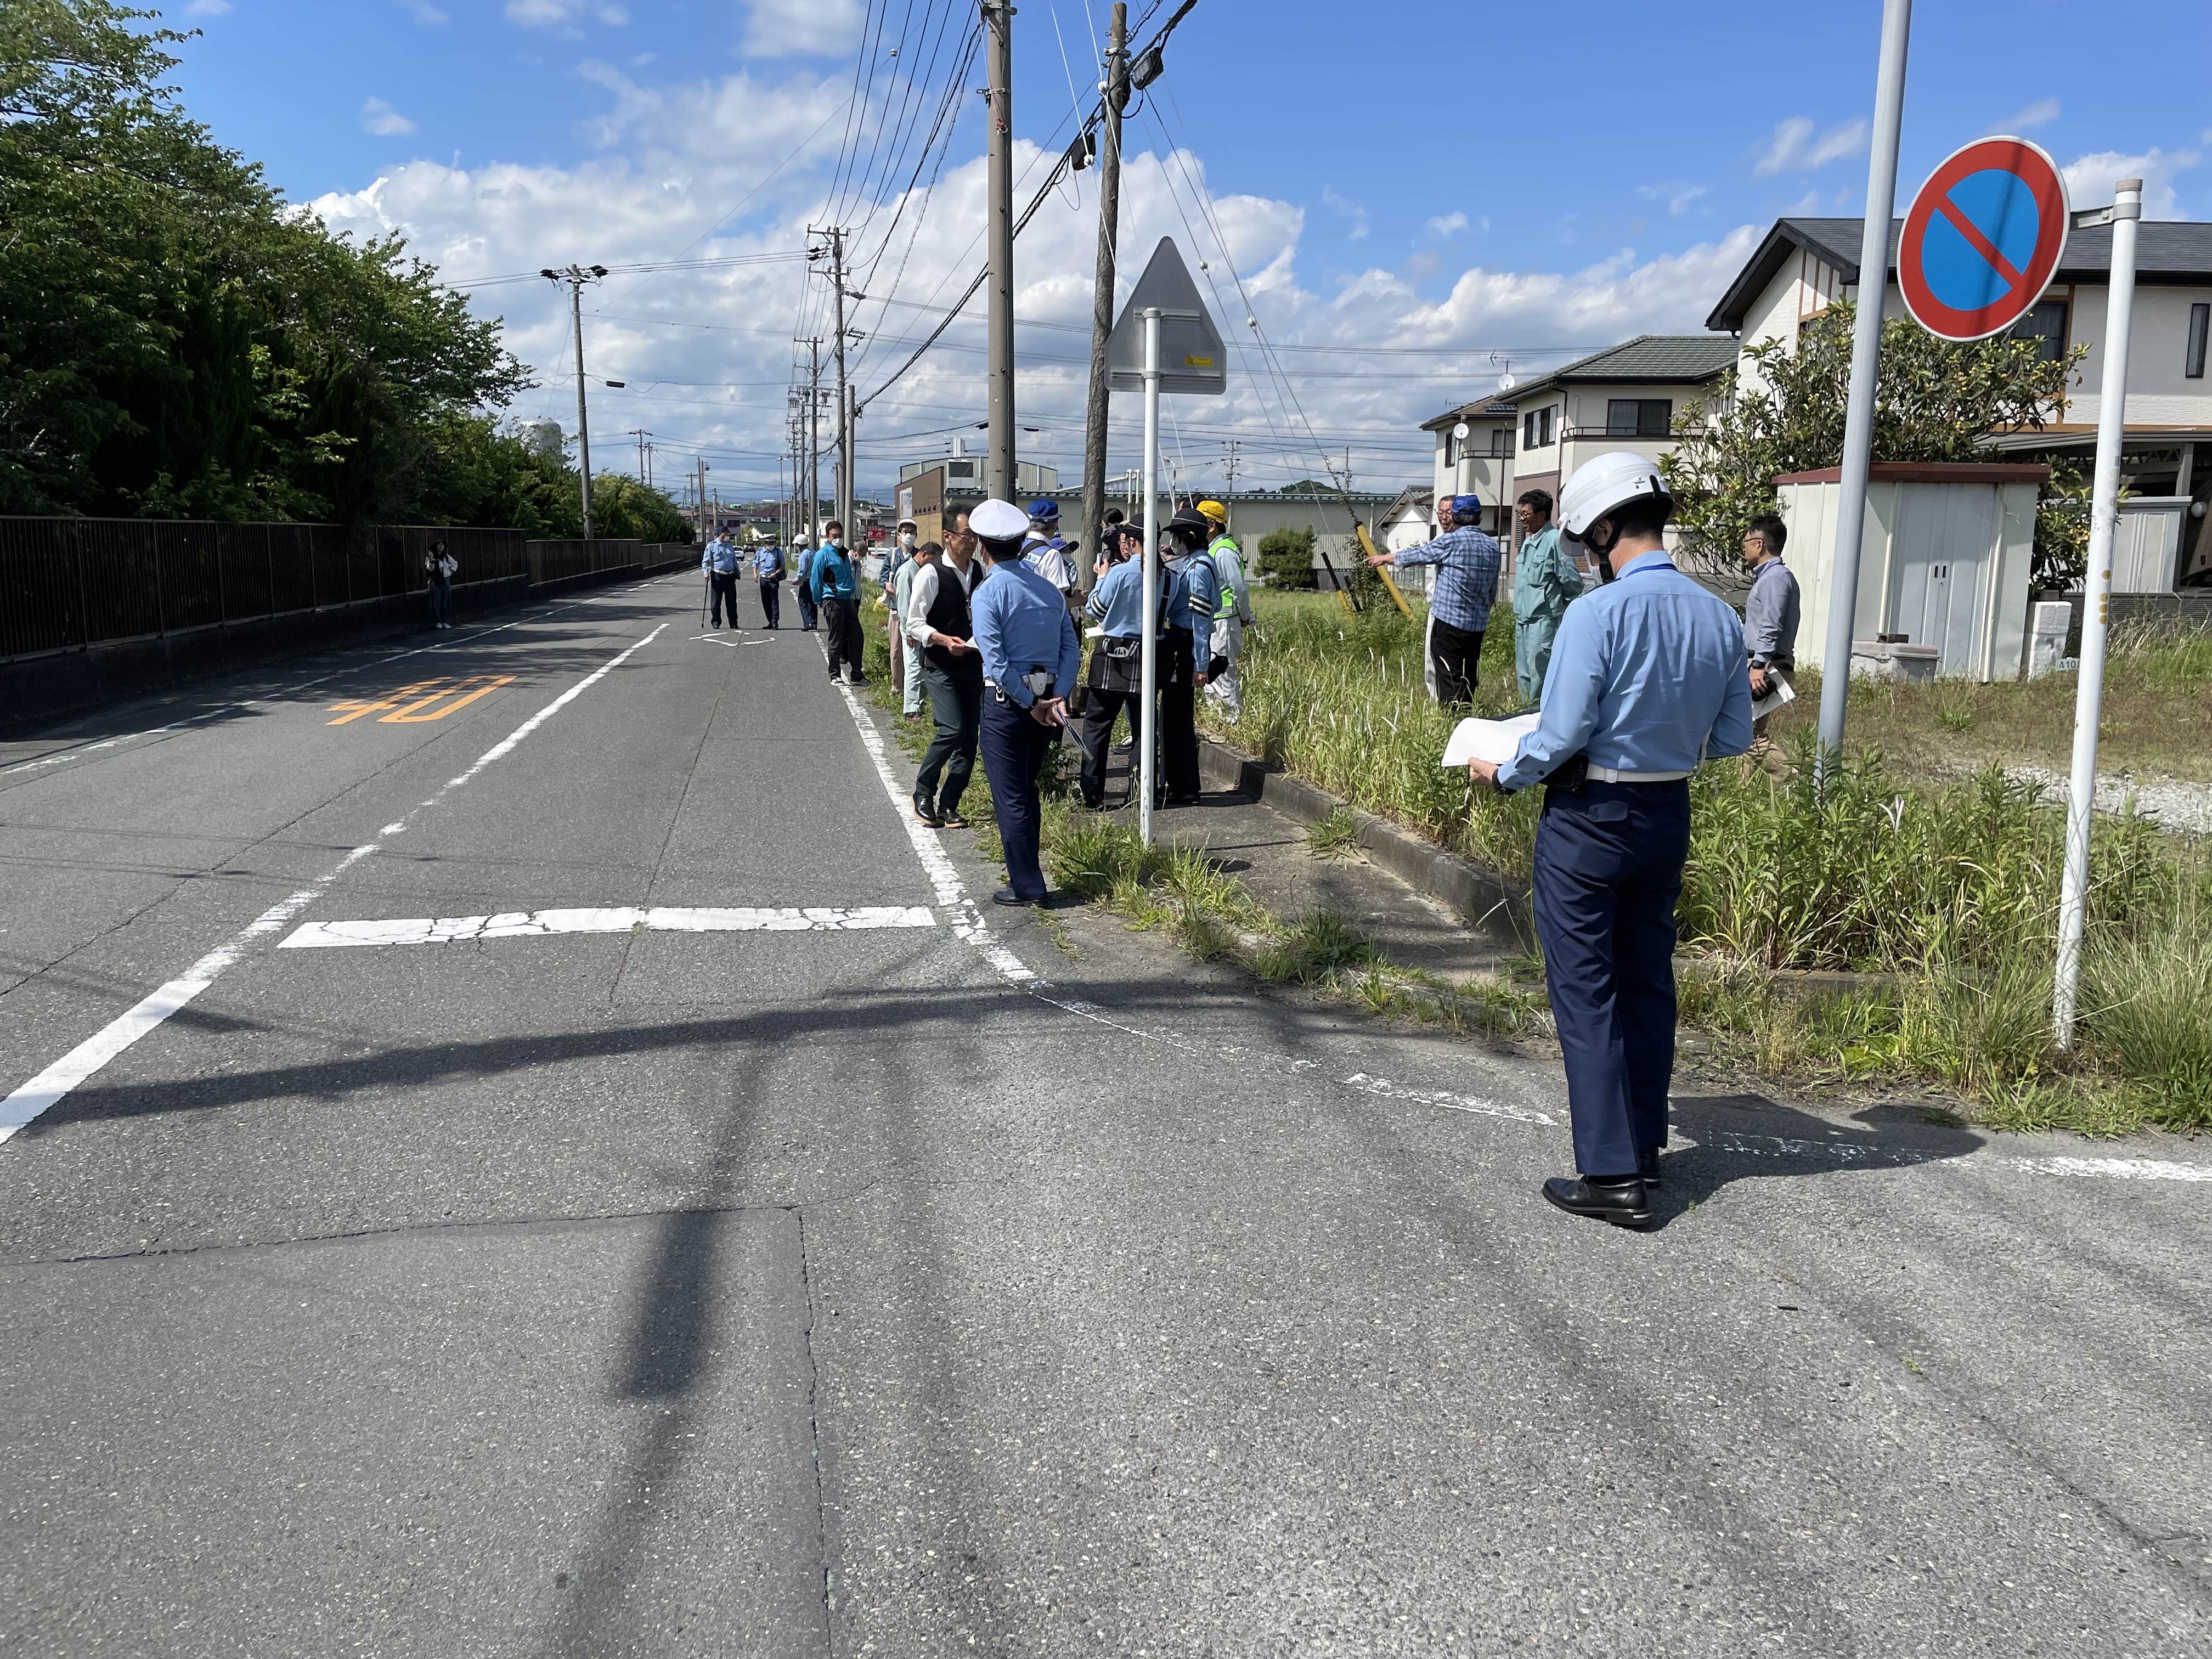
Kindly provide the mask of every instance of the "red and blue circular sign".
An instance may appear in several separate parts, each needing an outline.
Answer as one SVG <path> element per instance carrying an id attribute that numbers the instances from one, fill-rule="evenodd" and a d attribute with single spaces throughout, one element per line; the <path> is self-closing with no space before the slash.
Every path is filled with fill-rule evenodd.
<path id="1" fill-rule="evenodd" d="M 2063 175 L 2047 152 L 2027 140 L 2001 136 L 1964 145 L 1940 164 L 1914 199 L 1905 220 L 1897 257 L 1899 283 L 1907 308 L 1923 326 L 1941 337 L 1963 342 L 1983 338 L 2009 328 L 2032 308 L 2049 283 L 2063 255 L 2070 223 L 2069 197 Z"/>

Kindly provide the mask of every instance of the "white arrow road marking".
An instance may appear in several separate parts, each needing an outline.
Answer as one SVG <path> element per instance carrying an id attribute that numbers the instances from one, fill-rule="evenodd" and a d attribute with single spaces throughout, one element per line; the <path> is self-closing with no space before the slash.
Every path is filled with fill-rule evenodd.
<path id="1" fill-rule="evenodd" d="M 928 907 L 888 907 L 763 908 L 654 907 L 577 908 L 448 918 L 330 921 L 304 924 L 281 942 L 279 949 L 441 944 L 495 939 L 584 933 L 764 932 L 835 932 L 933 927 L 937 921 Z"/>
<path id="2" fill-rule="evenodd" d="M 377 840 L 354 848 L 311 884 L 269 909 L 227 943 L 200 958 L 184 975 L 165 984 L 0 1102 L 0 1142 L 3 1142 L 105 1066 L 108 1062 L 187 1005 L 259 939 L 275 932 L 319 897 L 340 875 L 374 851 L 381 839 L 404 832 L 414 813 L 430 806 L 474 778 L 483 768 L 507 753 L 553 714 L 664 631 L 664 623 L 561 694 L 409 813 L 380 830 Z"/>

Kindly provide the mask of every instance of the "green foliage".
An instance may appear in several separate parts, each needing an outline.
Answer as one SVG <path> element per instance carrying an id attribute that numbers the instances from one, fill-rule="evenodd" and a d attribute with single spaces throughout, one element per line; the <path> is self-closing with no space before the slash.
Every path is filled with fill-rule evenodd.
<path id="1" fill-rule="evenodd" d="M 692 527 L 666 494 L 647 488 L 640 479 L 616 474 L 602 474 L 594 478 L 592 488 L 594 534 L 609 538 L 629 538 L 653 543 L 689 543 L 692 538 Z"/>
<path id="2" fill-rule="evenodd" d="M 1279 493 L 1285 495 L 1331 495 L 1336 493 L 1338 488 L 1334 483 L 1305 478 L 1281 487 Z"/>
<path id="3" fill-rule="evenodd" d="M 1317 585 L 1317 574 L 1312 564 L 1316 534 L 1311 525 L 1298 528 L 1281 527 L 1265 533 L 1257 543 L 1258 574 L 1271 586 L 1287 590 L 1314 589 Z"/>
<path id="4" fill-rule="evenodd" d="M 373 520 L 429 516 L 455 415 L 502 404 L 524 381 L 524 370 L 501 346 L 498 323 L 481 321 L 396 239 L 358 244 L 334 236 L 286 204 L 259 172 L 184 116 L 162 79 L 177 62 L 164 48 L 187 37 L 131 26 L 154 15 L 96 0 L 11 0 L 0 15 L 0 278 L 9 301 L 0 310 L 0 513 Z"/>
<path id="5" fill-rule="evenodd" d="M 1752 385 L 1729 371 L 1711 398 L 1687 404 L 1676 422 L 1683 441 L 1660 465 L 1676 500 L 1684 555 L 1705 568 L 1733 570 L 1750 520 L 1773 508 L 1776 476 L 1836 465 L 1841 459 L 1847 405 L 1855 304 L 1834 303 L 1801 325 L 1795 347 L 1778 338 L 1749 349 L 1758 371 Z M 1980 441 L 2000 432 L 2040 431 L 2063 412 L 2066 386 L 2087 349 L 2079 346 L 2060 361 L 2045 362 L 2034 343 L 2002 336 L 1966 344 L 1941 341 L 1907 318 L 1885 321 L 1872 453 L 1881 461 L 1977 461 L 1990 459 Z M 2055 529 L 2049 538 L 2055 554 L 2066 538 Z M 2055 488 L 2045 494 L 2055 503 L 2064 492 Z"/>

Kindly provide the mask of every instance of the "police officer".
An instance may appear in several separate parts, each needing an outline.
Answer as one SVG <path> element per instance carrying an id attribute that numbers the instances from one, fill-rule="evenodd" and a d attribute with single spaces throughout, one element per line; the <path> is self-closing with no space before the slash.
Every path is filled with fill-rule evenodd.
<path id="1" fill-rule="evenodd" d="M 1047 894 L 1039 860 L 1041 809 L 1038 775 L 1066 717 L 1066 698 L 1076 686 L 1081 654 L 1073 623 L 1060 591 L 1021 561 L 1030 517 L 1010 502 L 991 498 L 975 509 L 969 522 L 991 570 L 970 596 L 973 636 L 986 680 L 980 745 L 1008 869 L 1009 886 L 994 894 L 994 902 L 1008 906 L 1041 902 Z"/>
<path id="2" fill-rule="evenodd" d="M 1674 505 L 1650 459 L 1618 451 L 1590 460 L 1569 479 L 1560 501 L 1565 527 L 1595 558 L 1602 586 L 1567 608 L 1555 642 L 1540 722 L 1503 766 L 1471 762 L 1473 778 L 1506 793 L 1549 781 L 1534 851 L 1534 910 L 1567 1083 L 1578 1178 L 1547 1180 L 1543 1194 L 1559 1209 L 1626 1226 L 1647 1225 L 1668 1127 L 1667 1103 L 1675 1042 L 1674 913 L 1689 842 L 1689 773 L 1702 759 L 1743 754 L 1751 737 L 1742 629 L 1731 607 L 1675 570 L 1662 537 Z"/>
<path id="3" fill-rule="evenodd" d="M 708 574 L 712 599 L 713 627 L 740 629 L 737 600 L 737 582 L 739 562 L 739 553 L 725 532 L 717 531 L 702 554 L 702 568 Z"/>
<path id="4" fill-rule="evenodd" d="M 1167 632 L 1163 635 L 1158 667 L 1158 714 L 1165 805 L 1196 805 L 1201 798 L 1198 741 L 1195 726 L 1195 695 L 1209 683 L 1214 620 L 1222 597 L 1218 572 L 1204 550 L 1214 534 L 1209 521 L 1188 506 L 1176 513 L 1163 531 L 1167 555 Z"/>
<path id="5" fill-rule="evenodd" d="M 1085 805 L 1094 811 L 1103 809 L 1109 747 L 1116 721 L 1125 708 L 1129 714 L 1133 744 L 1152 740 L 1154 718 L 1142 705 L 1143 563 L 1133 555 L 1139 550 L 1140 535 L 1124 525 L 1106 526 L 1100 557 L 1094 566 L 1095 584 L 1086 602 L 1086 613 L 1099 623 L 1089 663 L 1082 740 L 1081 792 Z M 1175 600 L 1174 584 L 1163 579 L 1157 589 L 1160 617 L 1167 617 Z M 1165 640 L 1165 626 L 1156 619 L 1155 639 Z M 1132 796 L 1141 768 L 1133 764 Z"/>

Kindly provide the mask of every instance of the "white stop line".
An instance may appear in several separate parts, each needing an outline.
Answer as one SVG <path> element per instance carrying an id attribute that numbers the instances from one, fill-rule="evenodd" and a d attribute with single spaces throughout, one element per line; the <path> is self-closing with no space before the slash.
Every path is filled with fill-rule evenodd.
<path id="1" fill-rule="evenodd" d="M 928 907 L 894 907 L 756 908 L 752 908 L 613 907 L 563 908 L 446 918 L 325 921 L 303 925 L 280 942 L 279 949 L 445 944 L 484 939 L 572 934 L 668 932 L 699 933 L 732 932 L 839 932 L 933 927 L 937 921 Z"/>

